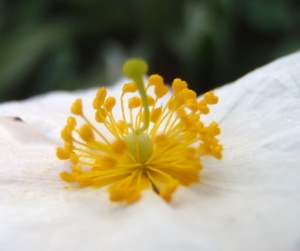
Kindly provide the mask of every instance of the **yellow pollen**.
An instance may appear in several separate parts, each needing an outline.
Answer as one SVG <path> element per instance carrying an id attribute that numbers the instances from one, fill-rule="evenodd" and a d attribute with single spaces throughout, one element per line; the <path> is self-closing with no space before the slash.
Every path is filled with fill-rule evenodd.
<path id="1" fill-rule="evenodd" d="M 95 188 L 107 186 L 111 201 L 133 203 L 139 199 L 143 190 L 151 188 L 167 202 L 171 201 L 173 194 L 180 185 L 186 186 L 200 181 L 200 173 L 203 168 L 201 158 L 208 155 L 221 160 L 223 148 L 216 137 L 221 133 L 218 123 L 213 121 L 206 126 L 200 119 L 209 112 L 209 106 L 218 103 L 218 97 L 212 92 L 205 93 L 203 98 L 197 99 L 196 93 L 188 88 L 188 84 L 177 77 L 173 82 L 171 88 L 164 84 L 163 78 L 156 74 L 149 77 L 148 82 L 144 84 L 144 76 L 147 72 L 148 66 L 142 59 L 132 59 L 125 62 L 122 72 L 133 82 L 125 83 L 120 97 L 107 97 L 107 90 L 103 87 L 99 89 L 91 103 L 95 113 L 94 122 L 90 121 L 84 114 L 81 99 L 76 99 L 71 108 L 71 112 L 82 120 L 79 124 L 75 117 L 70 116 L 67 120 L 66 125 L 61 132 L 61 136 L 64 141 L 64 146 L 57 148 L 56 155 L 60 160 L 70 160 L 70 170 L 60 173 L 61 179 L 69 183 L 77 183 L 79 187 L 89 186 Z M 168 94 L 170 98 L 165 103 L 160 100 Z M 138 90 L 139 96 L 135 94 Z"/>

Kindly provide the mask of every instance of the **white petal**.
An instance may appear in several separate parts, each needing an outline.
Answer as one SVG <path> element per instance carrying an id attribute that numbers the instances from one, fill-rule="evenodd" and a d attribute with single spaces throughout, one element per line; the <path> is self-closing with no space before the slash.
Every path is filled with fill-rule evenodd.
<path id="1" fill-rule="evenodd" d="M 5 103 L 0 106 L 0 116 L 16 117 L 21 119 L 28 124 L 32 125 L 49 137 L 60 141 L 60 132 L 65 124 L 68 116 L 71 115 L 70 108 L 72 104 L 77 98 L 81 98 L 85 101 L 88 100 L 90 104 L 97 89 L 91 89 L 86 91 L 68 92 L 60 91 L 54 92 L 44 95 L 37 96 L 24 101 L 20 101 L 10 102 Z"/>
<path id="2" fill-rule="evenodd" d="M 258 70 L 232 84 L 216 90 L 221 100 L 208 119 L 212 118 L 219 122 L 222 130 L 221 140 L 225 148 L 223 161 L 216 161 L 206 157 L 203 162 L 205 168 L 201 175 L 203 183 L 187 188 L 180 188 L 171 204 L 167 204 L 150 191 L 146 192 L 138 203 L 128 206 L 110 204 L 104 189 L 96 190 L 65 191 L 57 188 L 55 193 L 48 193 L 43 198 L 38 191 L 35 200 L 6 200 L 0 207 L 0 218 L 3 223 L 0 232 L 1 247 L 7 250 L 31 250 L 35 249 L 52 250 L 236 250 L 300 250 L 300 209 L 299 166 L 300 160 L 298 156 L 299 142 L 299 74 L 300 53 L 297 53 Z M 19 158 L 24 152 L 34 156 L 42 151 L 49 151 L 53 142 L 43 140 L 39 143 L 27 146 L 23 140 L 15 147 L 7 148 L 7 142 L 13 138 L 18 139 L 14 131 L 11 137 L 1 145 L 2 159 L 11 154 L 10 159 Z M 35 161 L 39 173 L 50 165 L 56 161 L 52 154 L 48 159 L 39 158 Z M 18 162 L 12 162 L 11 168 L 17 168 L 16 177 L 21 177 L 22 171 Z M 60 164 L 52 168 L 51 181 L 56 173 L 65 167 Z M 9 124 L 0 133 L 1 137 L 12 130 L 13 126 Z M 20 152 L 16 154 L 12 151 L 18 145 Z M 32 185 L 37 181 L 43 188 L 43 182 L 33 179 Z M 4 175 L 10 169 L 3 169 Z"/>
<path id="3" fill-rule="evenodd" d="M 225 148 L 224 157 L 221 162 L 205 159 L 203 163 L 206 168 L 202 174 L 203 182 L 225 189 L 265 191 L 300 191 L 300 169 L 298 163 L 300 163 L 300 155 L 298 154 L 300 146 L 300 52 L 291 56 L 281 59 L 267 66 L 253 72 L 232 84 L 223 87 L 214 91 L 220 97 L 220 103 L 214 107 L 209 119 L 213 118 L 218 121 L 222 131 L 220 139 Z"/>
<path id="4" fill-rule="evenodd" d="M 226 216 L 230 230 L 225 231 L 226 223 L 222 223 L 223 231 L 233 239 L 235 233 L 239 239 L 231 242 L 232 246 L 239 250 L 246 241 L 249 250 L 258 250 L 255 245 L 259 244 L 260 250 L 296 250 L 300 248 L 300 156 L 299 152 L 300 146 L 300 53 L 296 53 L 257 70 L 251 73 L 234 83 L 215 90 L 220 99 L 220 103 L 214 108 L 207 120 L 215 119 L 219 124 L 222 131 L 220 140 L 224 146 L 223 158 L 220 162 L 209 158 L 203 158 L 204 169 L 201 174 L 203 187 L 193 187 L 198 196 L 204 190 L 214 194 L 209 198 L 219 200 L 227 192 L 228 196 L 220 206 L 222 210 L 220 218 Z M 218 217 L 219 210 L 216 203 L 216 210 L 211 209 L 210 213 L 214 213 L 214 218 Z"/>
<path id="5" fill-rule="evenodd" d="M 67 163 L 64 163 L 55 158 L 55 149 L 57 146 L 57 142 L 53 141 L 42 134 L 32 127 L 22 122 L 0 117 L 0 135 L 1 139 L 0 146 L 0 202 L 30 198 L 38 198 L 45 195 L 54 194 L 59 190 L 63 190 L 64 184 L 59 177 L 59 172 L 67 167 Z"/>
<path id="6" fill-rule="evenodd" d="M 58 91 L 34 97 L 24 101 L 19 101 L 7 102 L 0 105 L 0 116 L 15 117 L 22 119 L 25 122 L 35 127 L 49 137 L 60 141 L 60 133 L 63 127 L 66 123 L 68 116 L 72 115 L 70 109 L 76 99 L 81 98 L 83 102 L 84 110 L 87 117 L 94 118 L 94 113 L 92 109 L 92 102 L 98 89 L 97 87 L 92 89 L 84 90 L 79 90 L 74 92 Z M 112 87 L 108 87 L 108 95 L 119 97 L 121 93 L 123 84 L 130 80 L 123 78 Z"/>
<path id="7" fill-rule="evenodd" d="M 100 246 L 104 250 L 138 250 L 169 249 L 197 247 L 199 239 L 194 233 L 190 238 L 190 243 L 185 244 L 186 236 L 191 233 L 189 229 L 184 229 L 185 225 L 184 220 L 176 221 L 176 212 L 171 207 L 150 191 L 144 195 L 144 200 L 131 206 L 109 203 L 108 194 L 105 189 L 95 190 L 90 189 L 68 190 L 63 188 L 65 184 L 58 177 L 60 171 L 64 170 L 65 164 L 54 157 L 56 142 L 46 137 L 25 123 L 5 118 L 0 118 L 0 132 L 1 138 L 0 155 L 0 219 L 1 223 L 0 234 L 1 249 L 6 250 L 98 250 Z M 212 240 L 208 240 L 202 235 L 203 245 L 209 247 Z M 167 230 L 173 237 L 169 239 L 163 235 Z M 182 229 L 187 234 L 182 234 Z M 177 238 L 174 242 L 172 238 Z"/>

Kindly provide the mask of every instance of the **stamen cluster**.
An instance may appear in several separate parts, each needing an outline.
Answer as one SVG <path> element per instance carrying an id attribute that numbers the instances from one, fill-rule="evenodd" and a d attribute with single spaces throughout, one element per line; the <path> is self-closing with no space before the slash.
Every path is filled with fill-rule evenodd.
<path id="1" fill-rule="evenodd" d="M 90 122 L 83 112 L 81 99 L 76 100 L 71 108 L 72 113 L 83 119 L 84 124 L 78 128 L 76 119 L 72 116 L 68 118 L 67 123 L 61 134 L 65 146 L 57 148 L 57 158 L 64 160 L 71 160 L 73 169 L 69 172 L 61 172 L 60 177 L 67 182 L 78 182 L 80 186 L 101 187 L 111 185 L 108 190 L 112 201 L 125 201 L 129 203 L 133 202 L 140 198 L 142 190 L 150 187 L 164 199 L 168 202 L 179 184 L 186 186 L 192 183 L 199 182 L 199 173 L 202 168 L 200 158 L 205 155 L 210 155 L 218 159 L 222 157 L 222 146 L 216 136 L 221 133 L 217 123 L 213 122 L 206 127 L 201 121 L 201 116 L 209 112 L 209 106 L 217 103 L 218 99 L 213 92 L 207 92 L 199 102 L 196 93 L 188 88 L 186 82 L 176 78 L 172 84 L 172 93 L 164 83 L 162 77 L 158 75 L 151 75 L 145 88 L 150 122 L 145 131 L 139 131 L 146 119 L 145 110 L 141 97 L 133 94 L 138 91 L 136 84 L 132 82 L 124 84 L 118 106 L 115 97 L 107 97 L 107 90 L 103 87 L 99 89 L 92 104 L 95 111 L 95 123 Z M 166 96 L 171 96 L 164 105 L 160 104 L 160 99 Z M 110 138 L 103 134 L 104 126 L 110 132 Z M 113 109 L 116 113 L 122 114 L 121 119 L 116 120 Z M 124 97 L 129 98 L 125 105 Z"/>

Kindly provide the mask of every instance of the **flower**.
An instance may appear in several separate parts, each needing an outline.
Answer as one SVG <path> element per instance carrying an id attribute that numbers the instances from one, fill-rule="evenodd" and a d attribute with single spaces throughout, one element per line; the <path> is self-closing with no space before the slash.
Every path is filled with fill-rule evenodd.
<path id="1" fill-rule="evenodd" d="M 111 201 L 125 201 L 131 203 L 139 199 L 141 191 L 152 186 L 154 191 L 167 201 L 171 201 L 171 196 L 179 184 L 186 186 L 199 181 L 199 172 L 202 168 L 199 156 L 211 155 L 220 159 L 222 148 L 215 136 L 221 134 L 217 123 L 213 122 L 206 126 L 200 121 L 200 116 L 209 113 L 208 105 L 212 105 L 218 103 L 218 98 L 211 92 L 206 93 L 201 101 L 197 102 L 195 92 L 187 88 L 187 83 L 179 79 L 175 79 L 172 84 L 173 93 L 164 105 L 159 105 L 160 100 L 169 92 L 168 86 L 164 85 L 163 78 L 158 75 L 151 75 L 145 89 L 142 76 L 147 72 L 147 64 L 141 59 L 130 59 L 124 65 L 123 70 L 125 74 L 133 79 L 135 83 L 131 82 L 124 84 L 120 98 L 120 109 L 116 113 L 122 114 L 120 121 L 115 118 L 113 110 L 117 102 L 115 97 L 107 97 L 107 90 L 103 87 L 98 90 L 92 104 L 95 111 L 95 121 L 99 126 L 93 124 L 84 114 L 81 99 L 77 99 L 70 108 L 72 112 L 85 122 L 78 128 L 76 119 L 72 116 L 67 119 L 67 124 L 62 131 L 61 135 L 64 141 L 64 146 L 57 148 L 57 157 L 62 160 L 72 160 L 72 172 L 61 172 L 60 177 L 67 182 L 73 182 L 78 181 L 81 187 L 87 186 L 100 187 L 112 184 L 109 188 Z M 124 105 L 124 96 L 131 93 L 135 93 L 138 89 L 141 97 L 133 96 L 128 99 L 128 108 L 127 119 Z M 91 167 L 85 171 L 80 165 Z M 109 141 L 107 135 L 113 136 L 113 141 Z M 150 89 L 154 89 L 153 95 L 149 95 Z M 75 138 L 74 134 L 80 137 Z"/>
<path id="2" fill-rule="evenodd" d="M 86 102 L 93 97 L 95 90 L 80 91 L 71 93 L 57 92 L 19 102 L 12 102 L 0 105 L 0 145 L 1 149 L 0 182 L 0 217 L 1 221 L 0 236 L 1 247 L 5 250 L 32 250 L 36 249 L 53 250 L 243 250 L 299 250 L 300 244 L 300 154 L 300 94 L 299 90 L 300 76 L 300 52 L 274 62 L 249 74 L 233 83 L 222 87 L 214 91 L 220 100 L 217 106 L 211 107 L 211 113 L 204 117 L 204 124 L 215 119 L 223 130 L 220 139 L 224 147 L 224 154 L 221 161 L 208 157 L 202 159 L 201 183 L 196 183 L 188 188 L 181 186 L 173 196 L 171 203 L 166 203 L 155 194 L 146 190 L 143 194 L 143 199 L 129 206 L 110 203 L 104 190 L 63 188 L 64 184 L 57 174 L 69 167 L 68 163 L 58 160 L 53 149 L 59 144 L 61 130 L 69 113 L 68 107 L 79 95 Z M 109 91 L 115 96 L 119 95 L 118 84 Z M 18 117 L 25 122 L 14 120 L 8 117 Z"/>

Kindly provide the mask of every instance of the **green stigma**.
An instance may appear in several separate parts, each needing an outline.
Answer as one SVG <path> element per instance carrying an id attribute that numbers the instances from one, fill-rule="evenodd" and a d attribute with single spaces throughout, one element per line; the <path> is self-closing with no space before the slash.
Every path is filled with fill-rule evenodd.
<path id="1" fill-rule="evenodd" d="M 126 77 L 131 78 L 134 82 L 140 94 L 144 110 L 144 122 L 143 127 L 139 128 L 134 132 L 138 135 L 148 129 L 150 122 L 150 115 L 147 96 L 146 91 L 144 86 L 143 77 L 147 72 L 148 70 L 148 66 L 146 62 L 144 60 L 140 59 L 128 59 L 123 65 L 123 72 Z"/>
<path id="2" fill-rule="evenodd" d="M 125 76 L 132 79 L 139 78 L 146 74 L 148 70 L 148 66 L 146 62 L 142 59 L 129 59 L 125 61 L 125 62 L 122 69 Z"/>

